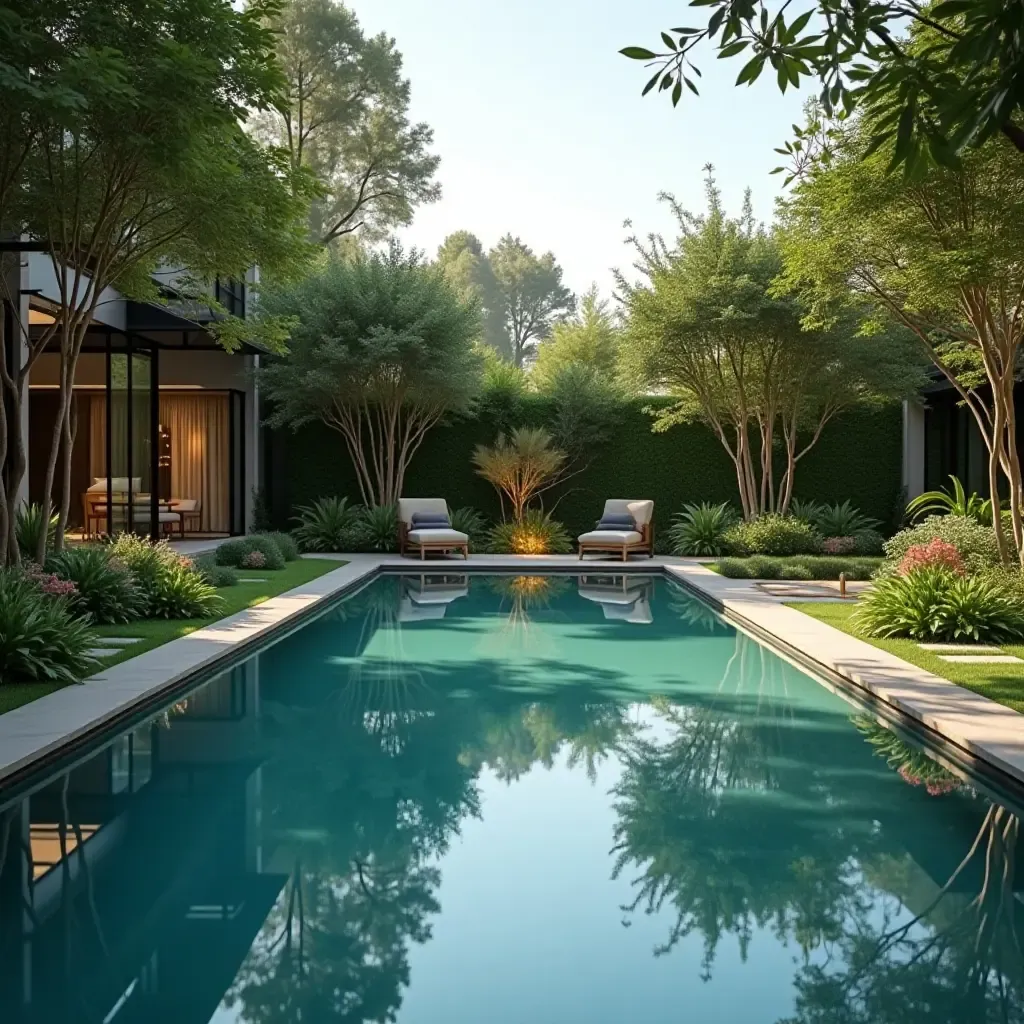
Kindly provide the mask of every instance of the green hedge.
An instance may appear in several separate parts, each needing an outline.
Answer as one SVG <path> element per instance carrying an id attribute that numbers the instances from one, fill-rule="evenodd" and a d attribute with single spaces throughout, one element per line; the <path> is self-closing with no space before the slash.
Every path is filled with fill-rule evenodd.
<path id="1" fill-rule="evenodd" d="M 610 439 L 601 444 L 587 467 L 546 498 L 545 506 L 575 534 L 593 526 L 607 497 L 654 498 L 657 528 L 665 529 L 671 516 L 686 502 L 737 500 L 735 476 L 731 461 L 709 430 L 698 424 L 676 426 L 663 433 L 651 432 L 651 417 L 642 410 L 650 401 L 629 403 L 623 410 Z M 866 514 L 889 525 L 900 494 L 902 435 L 900 407 L 854 409 L 829 424 L 816 446 L 798 465 L 796 493 L 801 498 L 832 502 L 849 499 Z M 268 496 L 275 528 L 288 528 L 293 508 L 330 494 L 359 500 L 355 478 L 341 437 L 318 423 L 294 431 L 270 430 L 266 442 Z M 475 474 L 469 458 L 475 445 L 492 442 L 500 426 L 489 416 L 439 426 L 426 438 L 407 473 L 404 491 L 409 495 L 445 497 L 451 507 L 473 506 L 491 518 L 498 518 L 499 504 L 494 489 Z M 543 423 L 546 405 L 537 399 L 524 403 L 522 422 Z"/>

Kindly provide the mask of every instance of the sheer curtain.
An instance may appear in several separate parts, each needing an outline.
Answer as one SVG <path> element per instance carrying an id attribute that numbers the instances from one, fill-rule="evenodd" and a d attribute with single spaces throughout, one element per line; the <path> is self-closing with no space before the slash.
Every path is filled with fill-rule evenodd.
<path id="1" fill-rule="evenodd" d="M 229 508 L 230 465 L 229 436 L 229 395 L 221 393 L 160 393 L 160 423 L 170 434 L 171 497 L 175 499 L 197 499 L 200 503 L 200 520 L 193 528 L 203 532 L 230 533 Z M 93 395 L 90 413 L 90 472 L 94 478 L 106 475 L 106 412 L 105 395 Z M 127 420 L 114 401 L 114 470 L 118 469 L 118 453 L 123 449 Z"/>
<path id="2" fill-rule="evenodd" d="M 198 529 L 203 532 L 230 532 L 229 511 L 229 396 L 225 394 L 188 393 L 174 394 L 162 392 L 160 396 L 160 423 L 170 434 L 171 493 L 174 499 L 199 499 L 201 513 Z"/>

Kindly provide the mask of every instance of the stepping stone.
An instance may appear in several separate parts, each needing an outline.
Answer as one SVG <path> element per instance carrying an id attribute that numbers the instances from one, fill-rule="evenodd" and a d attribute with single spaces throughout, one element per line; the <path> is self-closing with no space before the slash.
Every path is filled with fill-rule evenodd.
<path id="1" fill-rule="evenodd" d="M 262 577 L 239 576 L 239 583 L 266 582 L 268 578 Z"/>
<path id="2" fill-rule="evenodd" d="M 105 658 L 117 655 L 123 653 L 123 648 L 92 648 L 87 651 L 87 653 L 90 657 L 97 658 Z"/>
<path id="3" fill-rule="evenodd" d="M 1024 660 L 1012 655 L 979 655 L 951 654 L 949 655 L 939 655 L 940 660 L 952 663 L 977 664 L 1024 664 Z"/>
<path id="4" fill-rule="evenodd" d="M 937 643 L 918 643 L 918 647 L 923 650 L 932 652 L 974 654 L 998 654 L 1002 652 L 998 647 L 975 644 Z"/>
<path id="5" fill-rule="evenodd" d="M 141 638 L 133 637 L 108 637 L 102 637 L 104 643 L 120 646 L 126 646 L 140 642 Z"/>

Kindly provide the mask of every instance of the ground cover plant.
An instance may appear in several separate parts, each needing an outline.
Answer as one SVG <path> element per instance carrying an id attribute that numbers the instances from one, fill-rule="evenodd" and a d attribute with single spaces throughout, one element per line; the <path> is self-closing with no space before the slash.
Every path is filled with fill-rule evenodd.
<path id="1" fill-rule="evenodd" d="M 217 547 L 215 555 L 218 565 L 236 568 L 244 567 L 265 569 L 269 571 L 279 571 L 285 567 L 285 559 L 275 540 L 268 534 L 253 534 L 248 536 L 227 541 Z M 246 559 L 257 553 L 261 556 L 262 562 L 258 565 L 243 565 Z"/>
<path id="2" fill-rule="evenodd" d="M 72 610 L 69 592 L 59 596 L 47 592 L 45 582 L 17 568 L 0 569 L 0 703 L 8 686 L 34 683 L 52 687 L 76 682 L 88 674 L 96 663 L 88 651 L 95 646 L 96 637 L 85 619 Z"/>
<path id="3" fill-rule="evenodd" d="M 711 567 L 722 575 L 730 578 L 778 580 L 838 580 L 842 572 L 848 580 L 869 580 L 879 567 L 882 559 L 869 557 L 796 556 L 782 557 L 761 555 L 744 558 L 720 558 Z"/>

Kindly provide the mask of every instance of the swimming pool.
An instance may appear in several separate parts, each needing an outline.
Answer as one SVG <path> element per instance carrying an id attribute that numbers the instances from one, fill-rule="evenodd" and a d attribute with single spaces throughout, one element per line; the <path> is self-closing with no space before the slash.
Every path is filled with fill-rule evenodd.
<path id="1" fill-rule="evenodd" d="M 46 772 L 0 798 L 0 1019 L 5 1023 L 272 1024 L 397 1021 L 401 1024 L 613 1024 L 980 1024 L 1024 1021 L 1024 910 L 1016 808 L 993 800 L 853 704 L 725 622 L 678 586 L 657 576 L 386 575 L 133 727 L 104 739 L 72 768 Z"/>

